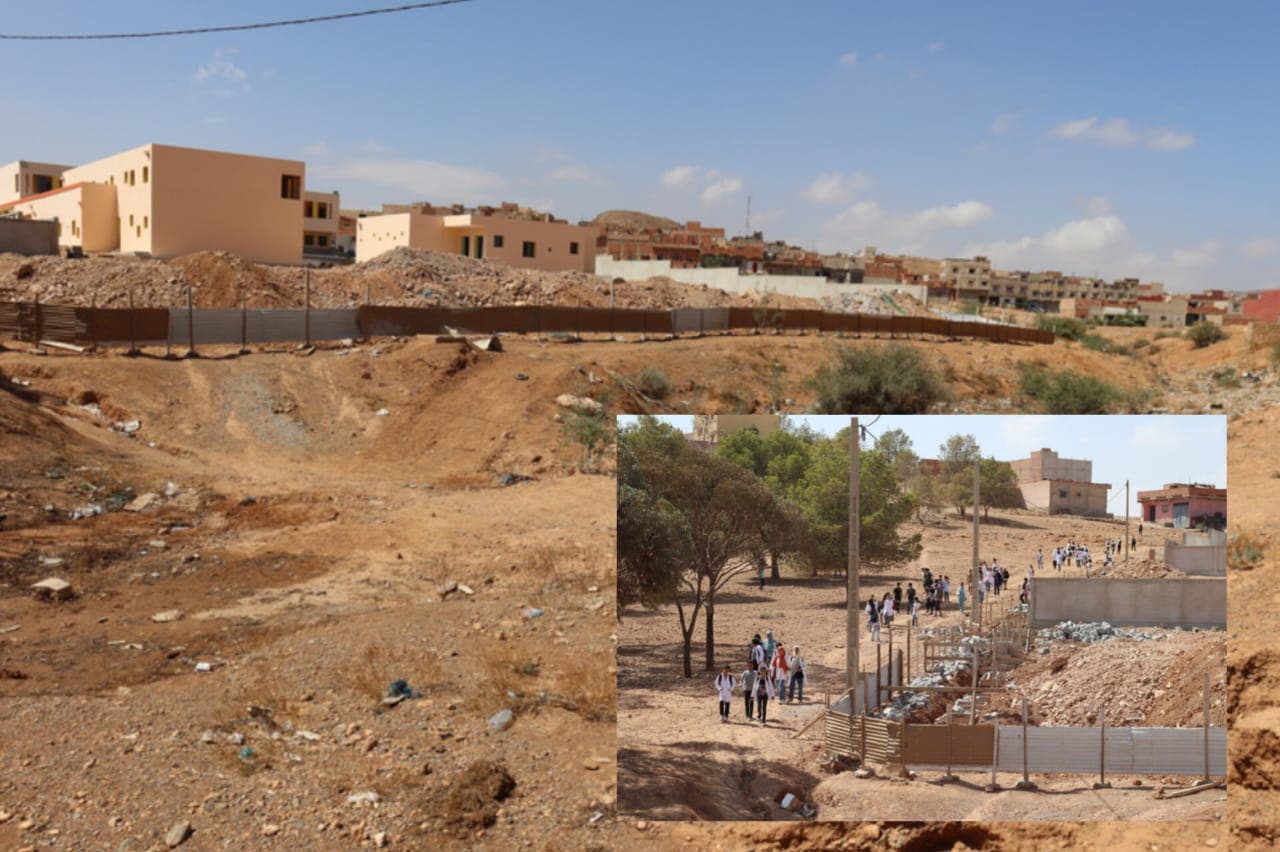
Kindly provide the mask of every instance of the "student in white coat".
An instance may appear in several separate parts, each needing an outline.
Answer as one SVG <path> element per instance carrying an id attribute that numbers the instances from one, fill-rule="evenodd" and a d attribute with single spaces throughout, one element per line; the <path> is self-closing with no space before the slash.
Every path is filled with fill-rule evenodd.
<path id="1" fill-rule="evenodd" d="M 729 720 L 730 704 L 736 681 L 730 671 L 729 666 L 725 666 L 722 672 L 717 678 L 715 682 L 719 697 L 719 710 L 721 722 L 726 724 Z"/>
<path id="2" fill-rule="evenodd" d="M 767 666 L 761 666 L 758 671 L 758 675 L 755 687 L 755 697 L 757 708 L 757 717 L 760 725 L 765 725 L 767 721 L 767 704 L 769 699 L 776 697 L 776 690 L 774 682 Z"/>

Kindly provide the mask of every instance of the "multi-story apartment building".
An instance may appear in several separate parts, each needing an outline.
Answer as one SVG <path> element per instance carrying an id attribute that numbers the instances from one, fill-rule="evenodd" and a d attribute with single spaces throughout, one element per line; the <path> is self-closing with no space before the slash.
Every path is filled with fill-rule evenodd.
<path id="1" fill-rule="evenodd" d="M 959 298 L 974 298 L 985 299 L 990 291 L 992 270 L 990 260 L 983 256 L 977 256 L 971 259 L 963 258 L 948 258 L 941 261 L 939 273 L 942 280 L 951 282 Z"/>
<path id="2" fill-rule="evenodd" d="M 24 197 L 42 194 L 63 187 L 63 174 L 72 166 L 24 161 L 18 161 L 0 167 L 0 204 L 16 201 Z"/>
<path id="3" fill-rule="evenodd" d="M 225 250 L 257 263 L 298 263 L 302 261 L 305 166 L 303 162 L 156 144 L 149 144 L 76 167 L 65 168 L 59 177 L 33 168 L 26 170 L 36 187 L 60 180 L 61 185 L 0 204 L 0 212 L 15 212 L 27 218 L 57 219 L 60 247 L 93 252 L 121 252 L 160 257 L 171 257 L 202 250 Z M 22 164 L 18 164 L 19 185 L 23 184 Z"/>
<path id="4" fill-rule="evenodd" d="M 303 202 L 303 252 L 330 253 L 338 247 L 339 225 L 339 193 L 335 191 L 326 193 L 305 191 Z"/>
<path id="5" fill-rule="evenodd" d="M 496 260 L 514 266 L 556 271 L 571 270 L 594 273 L 597 241 L 602 228 L 592 225 L 573 225 L 545 214 L 537 217 L 510 204 L 499 208 L 483 207 L 468 211 L 460 207 L 440 208 L 429 205 L 413 206 L 399 213 L 394 205 L 384 205 L 384 213 L 359 218 L 356 223 L 356 260 L 362 263 L 399 246 L 459 254 L 478 259 Z"/>

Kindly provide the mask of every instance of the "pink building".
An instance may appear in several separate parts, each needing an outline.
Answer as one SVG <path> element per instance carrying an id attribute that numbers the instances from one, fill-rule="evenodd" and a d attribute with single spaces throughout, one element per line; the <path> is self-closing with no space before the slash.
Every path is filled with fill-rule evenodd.
<path id="1" fill-rule="evenodd" d="M 1141 517 L 1144 522 L 1179 528 L 1193 526 L 1200 523 L 1219 528 L 1225 528 L 1227 501 L 1227 491 L 1210 485 L 1186 483 L 1168 483 L 1162 489 L 1138 492 L 1137 498 L 1141 506 Z"/>

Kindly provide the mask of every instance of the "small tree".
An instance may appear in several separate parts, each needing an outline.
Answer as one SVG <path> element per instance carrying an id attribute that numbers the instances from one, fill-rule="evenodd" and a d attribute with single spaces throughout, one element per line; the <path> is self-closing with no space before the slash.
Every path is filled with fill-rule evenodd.
<path id="1" fill-rule="evenodd" d="M 613 445 L 615 438 L 614 419 L 601 408 L 572 408 L 564 416 L 561 423 L 562 432 L 566 439 L 582 447 L 582 455 L 578 468 L 584 472 L 594 472 L 598 466 L 599 459 L 609 447 Z"/>
<path id="2" fill-rule="evenodd" d="M 1016 474 L 1009 463 L 997 461 L 993 458 L 985 458 L 980 461 L 979 476 L 980 483 L 979 502 L 983 510 L 983 521 L 987 519 L 990 508 L 1016 508 L 1022 505 L 1022 497 Z"/>
<path id="3" fill-rule="evenodd" d="M 834 362 L 821 368 L 810 382 L 817 394 L 816 411 L 823 414 L 856 413 L 925 413 L 936 403 L 948 399 L 949 395 L 942 381 L 916 348 L 902 344 L 893 344 L 879 349 L 865 348 L 846 348 L 839 351 Z"/>
<path id="4" fill-rule="evenodd" d="M 1227 334 L 1221 327 L 1209 321 L 1201 320 L 1190 327 L 1187 332 L 1188 337 L 1192 340 L 1197 348 L 1204 348 L 1226 339 Z"/>

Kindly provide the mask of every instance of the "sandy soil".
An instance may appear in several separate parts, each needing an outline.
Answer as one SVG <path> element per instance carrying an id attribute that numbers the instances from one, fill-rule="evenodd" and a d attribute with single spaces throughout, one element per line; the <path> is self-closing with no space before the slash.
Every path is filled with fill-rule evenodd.
<path id="1" fill-rule="evenodd" d="M 572 474 L 573 453 L 560 442 L 549 396 L 568 389 L 565 365 L 521 363 L 530 380 L 516 383 L 504 363 L 489 379 L 472 380 L 454 347 L 421 344 L 339 356 L 334 352 L 172 362 L 148 358 L 46 358 L 0 353 L 0 371 L 30 383 L 0 393 L 0 629 L 0 685 L 5 721 L 0 763 L 0 847 L 153 848 L 177 822 L 190 821 L 193 848 L 349 848 L 382 840 L 407 848 L 541 847 L 549 830 L 578 848 L 608 842 L 614 800 L 612 478 Z M 51 574 L 70 579 L 80 595 L 66 603 L 42 603 L 28 594 L 27 584 Z M 393 680 L 404 679 L 423 695 L 390 709 L 378 704 Z M 504 707 L 517 711 L 510 729 L 494 733 L 486 721 Z M 118 510 L 120 503 L 150 492 L 156 502 L 140 512 Z M 496 474 L 515 469 L 535 479 L 502 488 Z M 121 417 L 142 421 L 134 438 L 109 427 Z M 107 512 L 70 521 L 68 511 L 97 502 Z M 527 416 L 515 415 L 509 387 L 524 388 Z M 106 419 L 63 401 L 94 399 Z M 373 791 L 378 802 L 353 805 L 348 796 Z M 504 415 L 494 415 L 492 393 L 505 398 Z M 155 622 L 153 615 L 180 610 L 177 621 Z M 196 673 L 197 662 L 215 663 L 212 673 Z"/>

